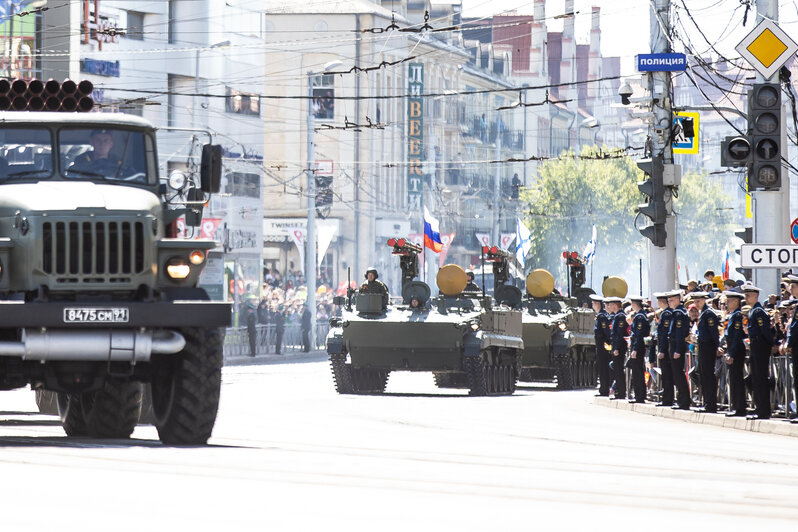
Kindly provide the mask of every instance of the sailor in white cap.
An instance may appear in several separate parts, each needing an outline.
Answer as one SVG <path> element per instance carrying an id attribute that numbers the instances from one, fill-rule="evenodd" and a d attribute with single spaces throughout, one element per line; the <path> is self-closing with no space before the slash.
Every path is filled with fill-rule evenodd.
<path id="1" fill-rule="evenodd" d="M 678 409 L 689 410 L 691 403 L 690 393 L 685 372 L 685 356 L 687 349 L 686 339 L 690 329 L 690 321 L 686 311 L 682 304 L 680 291 L 675 290 L 668 293 L 668 302 L 672 312 L 672 318 L 668 336 L 672 371 L 675 385 L 677 390 L 677 404 L 672 407 Z"/>
<path id="2" fill-rule="evenodd" d="M 748 416 L 749 419 L 770 419 L 771 413 L 769 379 L 769 365 L 771 353 L 777 350 L 774 332 L 771 326 L 770 317 L 758 301 L 760 289 L 752 285 L 744 285 L 743 290 L 746 302 L 751 308 L 748 318 L 748 335 L 750 342 L 750 364 L 754 401 L 756 405 L 755 414 Z"/>
<path id="3" fill-rule="evenodd" d="M 610 357 L 610 353 L 606 346 L 610 344 L 610 317 L 604 306 L 604 298 L 596 294 L 589 295 L 591 300 L 593 309 L 596 313 L 594 328 L 594 337 L 596 349 L 596 361 L 598 370 L 599 386 L 598 396 L 609 396 L 610 380 L 609 367 Z"/>
<path id="4" fill-rule="evenodd" d="M 610 335 L 611 341 L 612 365 L 614 380 L 614 399 L 621 399 L 626 398 L 626 382 L 624 366 L 627 349 L 626 336 L 628 336 L 628 323 L 626 320 L 626 316 L 621 310 L 622 299 L 619 297 L 608 297 L 604 299 L 608 310 L 611 314 L 611 328 Z"/>
<path id="5" fill-rule="evenodd" d="M 661 311 L 658 320 L 656 332 L 657 338 L 657 357 L 661 375 L 662 383 L 662 394 L 659 403 L 655 406 L 665 407 L 669 407 L 673 405 L 674 391 L 674 384 L 668 345 L 668 334 L 672 317 L 672 312 L 668 305 L 668 297 L 666 292 L 654 294 L 657 304 Z"/>
<path id="6" fill-rule="evenodd" d="M 728 366 L 728 376 L 730 388 L 730 411 L 725 415 L 729 417 L 745 417 L 747 413 L 744 380 L 744 364 L 746 349 L 744 342 L 745 334 L 743 326 L 744 317 L 740 309 L 742 300 L 744 296 L 742 292 L 736 291 L 724 291 L 723 294 L 726 298 L 726 304 L 728 313 L 728 321 L 724 333 L 723 344 L 725 344 L 725 361 Z"/>
<path id="7" fill-rule="evenodd" d="M 699 411 L 710 413 L 717 413 L 717 379 L 715 375 L 715 362 L 718 356 L 719 338 L 719 332 L 718 328 L 719 320 L 718 316 L 706 302 L 711 295 L 705 292 L 695 292 L 691 294 L 700 313 L 696 329 L 697 342 L 701 388 L 704 402 L 704 406 Z"/>
<path id="8" fill-rule="evenodd" d="M 644 298 L 641 296 L 629 296 L 629 298 L 634 315 L 631 328 L 631 338 L 630 357 L 629 364 L 632 370 L 632 384 L 634 395 L 634 399 L 630 399 L 630 402 L 640 403 L 644 403 L 646 396 L 645 373 L 645 339 L 650 335 L 650 324 L 647 316 L 643 309 L 643 302 Z"/>

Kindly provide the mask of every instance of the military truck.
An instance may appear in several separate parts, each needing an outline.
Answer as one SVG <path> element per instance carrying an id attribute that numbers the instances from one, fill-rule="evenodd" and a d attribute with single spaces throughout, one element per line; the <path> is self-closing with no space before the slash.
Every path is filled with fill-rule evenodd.
<path id="1" fill-rule="evenodd" d="M 129 438 L 139 418 L 143 383 L 151 383 L 154 420 L 161 441 L 167 444 L 205 444 L 215 423 L 220 390 L 224 327 L 230 323 L 230 305 L 212 301 L 197 284 L 213 241 L 177 239 L 176 219 L 185 214 L 188 225 L 199 224 L 202 203 L 220 188 L 221 147 L 204 146 L 199 183 L 188 184 L 193 202 L 171 203 L 176 193 L 160 183 L 154 126 L 139 117 L 110 113 L 21 112 L 2 110 L 0 114 L 0 389 L 9 390 L 29 385 L 35 390 L 57 391 L 57 404 L 64 430 L 71 437 Z M 0 109 L 41 108 L 41 86 L 17 79 L 8 94 L 0 94 Z M 46 109 L 75 109 L 75 83 L 65 82 L 46 97 Z M 91 108 L 81 97 L 79 109 Z"/>
<path id="2" fill-rule="evenodd" d="M 381 294 L 353 293 L 346 298 L 336 299 L 336 303 L 343 306 L 342 317 L 332 319 L 327 344 L 336 391 L 341 394 L 383 393 L 391 371 L 418 371 L 433 372 L 439 385 L 449 377 L 461 379 L 472 395 L 509 395 L 515 391 L 518 372 L 519 353 L 523 347 L 521 339 L 521 313 L 505 306 L 493 305 L 490 298 L 463 292 L 467 282 L 465 271 L 457 265 L 445 265 L 439 272 L 437 278 L 440 295 L 432 299 L 429 285 L 415 280 L 418 274 L 418 254 L 423 249 L 404 239 L 392 238 L 388 242 L 393 254 L 399 256 L 402 273 L 402 303 L 384 305 Z"/>

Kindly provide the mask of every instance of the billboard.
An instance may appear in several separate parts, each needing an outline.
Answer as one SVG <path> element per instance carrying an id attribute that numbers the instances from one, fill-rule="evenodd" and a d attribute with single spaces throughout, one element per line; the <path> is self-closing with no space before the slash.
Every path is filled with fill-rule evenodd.
<path id="1" fill-rule="evenodd" d="M 0 2 L 0 40 L 2 38 L 3 56 L 0 62 L 0 76 L 11 78 L 29 78 L 36 77 L 36 59 L 33 52 L 39 48 L 36 32 L 36 20 L 39 15 L 29 11 L 44 2 L 32 0 L 24 0 L 15 2 Z"/>

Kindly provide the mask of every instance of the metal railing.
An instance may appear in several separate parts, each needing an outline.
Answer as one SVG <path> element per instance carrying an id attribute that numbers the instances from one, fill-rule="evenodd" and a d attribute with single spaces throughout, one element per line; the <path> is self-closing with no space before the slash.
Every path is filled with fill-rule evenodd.
<path id="1" fill-rule="evenodd" d="M 777 417 L 794 417 L 796 413 L 796 399 L 793 384 L 792 362 L 790 356 L 774 355 L 770 357 L 770 383 L 772 416 Z M 694 404 L 702 402 L 699 376 L 701 369 L 698 364 L 698 356 L 692 353 L 688 353 L 686 362 L 688 381 L 692 400 Z M 730 390 L 728 376 L 728 366 L 723 362 L 718 368 L 712 368 L 718 380 L 718 390 L 717 403 L 719 408 L 729 407 Z M 650 378 L 648 384 L 648 400 L 657 401 L 661 400 L 662 388 L 659 367 L 650 368 Z M 750 355 L 747 355 L 744 367 L 744 379 L 746 390 L 746 398 L 749 409 L 753 409 L 753 396 L 750 377 Z M 631 390 L 631 372 L 627 368 L 627 390 Z"/>
<path id="2" fill-rule="evenodd" d="M 247 327 L 231 327 L 226 329 L 226 334 L 224 344 L 224 357 L 228 358 L 240 356 L 250 356 L 250 341 Z M 256 326 L 255 355 L 276 354 L 276 347 L 277 333 L 275 324 L 260 324 Z M 301 327 L 298 322 L 284 325 L 280 354 L 303 351 L 303 344 Z M 316 324 L 315 345 L 311 345 L 311 350 L 324 349 L 327 334 L 329 330 L 329 322 L 321 321 Z"/>

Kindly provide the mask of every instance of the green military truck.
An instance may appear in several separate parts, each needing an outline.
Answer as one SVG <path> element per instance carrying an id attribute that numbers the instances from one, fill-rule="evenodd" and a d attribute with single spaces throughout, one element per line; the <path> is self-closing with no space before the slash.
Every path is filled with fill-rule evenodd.
<path id="1" fill-rule="evenodd" d="M 55 392 L 63 428 L 70 437 L 129 438 L 140 416 L 143 384 L 151 385 L 154 424 L 163 443 L 181 445 L 205 444 L 216 420 L 220 390 L 224 327 L 230 323 L 230 305 L 211 301 L 197 283 L 213 241 L 177 239 L 176 219 L 184 214 L 198 222 L 202 201 L 219 189 L 221 161 L 219 146 L 204 147 L 200 181 L 191 192 L 192 204 L 169 204 L 177 194 L 160 182 L 154 126 L 140 118 L 120 113 L 0 112 L 0 389 L 9 390 L 24 387 Z"/>

